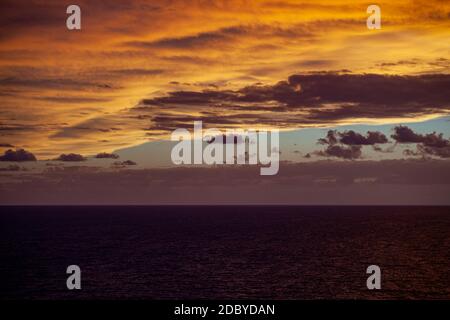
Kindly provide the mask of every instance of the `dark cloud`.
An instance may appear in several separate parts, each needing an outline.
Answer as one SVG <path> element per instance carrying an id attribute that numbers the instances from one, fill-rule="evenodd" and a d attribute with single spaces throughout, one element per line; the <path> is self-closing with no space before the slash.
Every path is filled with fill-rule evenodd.
<path id="1" fill-rule="evenodd" d="M 113 89 L 112 85 L 106 83 L 102 83 L 66 78 L 25 78 L 9 77 L 7 78 L 0 79 L 0 87 L 8 87 L 21 88 L 26 87 L 34 89 L 76 90 L 90 90 L 95 89 L 104 90 Z"/>
<path id="2" fill-rule="evenodd" d="M 240 122 L 236 119 L 226 119 L 222 116 L 194 116 L 185 114 L 187 115 L 158 115 L 152 117 L 152 124 L 147 130 L 154 131 L 152 130 L 172 131 L 178 128 L 184 128 L 188 129 L 192 128 L 194 121 L 202 121 L 204 127 L 212 127 L 216 125 L 219 127 L 225 125 L 232 125 Z"/>
<path id="3" fill-rule="evenodd" d="M 208 105 L 214 103 L 230 101 L 231 102 L 236 100 L 236 93 L 232 91 L 219 91 L 205 90 L 200 92 L 190 91 L 180 91 L 170 92 L 167 97 L 160 97 L 152 99 L 145 99 L 141 102 L 145 105 L 157 105 L 159 106 L 169 104 L 199 105 L 197 104 Z"/>
<path id="4" fill-rule="evenodd" d="M 398 126 L 394 128 L 395 133 L 391 137 L 398 143 L 406 144 L 415 143 L 417 144 L 417 151 L 413 151 L 409 149 L 404 150 L 404 154 L 411 156 L 414 155 L 431 156 L 435 156 L 443 158 L 450 158 L 450 140 L 444 138 L 442 133 L 438 134 L 435 132 L 427 134 L 419 134 L 414 132 L 413 130 L 406 126 Z"/>
<path id="5" fill-rule="evenodd" d="M 29 2 L 30 1 L 16 1 L 4 0 L 0 2 L 0 9 L 2 13 L 0 37 L 4 39 L 9 38 L 20 32 L 25 32 L 27 28 L 33 28 L 57 26 L 61 23 L 61 9 L 64 10 L 64 6 L 58 6 L 53 3 L 49 4 Z"/>
<path id="6" fill-rule="evenodd" d="M 176 55 L 174 56 L 169 56 L 161 57 L 161 59 L 166 61 L 173 62 L 181 64 L 191 64 L 196 66 L 199 65 L 211 65 L 215 64 L 216 60 L 212 59 L 209 59 L 202 57 L 187 55 Z M 191 85 L 188 83 L 180 83 L 177 81 L 173 81 L 171 82 L 177 82 L 172 84 L 177 84 L 177 85 L 181 84 L 186 85 Z"/>
<path id="7" fill-rule="evenodd" d="M 389 62 L 385 62 L 376 64 L 377 67 L 387 68 L 391 67 L 404 66 L 413 66 L 413 67 L 417 65 L 426 65 L 442 69 L 440 70 L 450 68 L 450 60 L 446 58 L 440 57 L 442 58 L 437 58 L 433 60 L 426 60 L 417 58 L 406 60 L 401 60 Z"/>
<path id="8" fill-rule="evenodd" d="M 334 130 L 329 130 L 325 138 L 320 138 L 318 141 L 319 144 L 323 144 L 334 145 L 338 143 L 339 142 L 337 136 L 336 138 L 336 133 L 338 133 Z"/>
<path id="9" fill-rule="evenodd" d="M 418 152 L 419 150 L 421 154 L 426 155 L 435 156 L 443 158 L 450 158 L 450 146 L 442 147 L 432 147 L 421 144 L 417 145 Z"/>
<path id="10" fill-rule="evenodd" d="M 430 107 L 435 104 L 447 105 L 450 98 L 450 75 L 395 76 L 368 74 L 359 75 L 326 73 L 324 74 L 294 75 L 289 77 L 288 81 L 283 81 L 271 86 L 248 86 L 236 91 L 217 91 L 207 90 L 200 92 L 180 91 L 171 93 L 166 97 L 144 100 L 143 104 L 154 104 L 158 105 L 172 103 L 195 104 L 208 104 L 222 102 L 266 102 L 275 101 L 285 106 L 294 107 L 320 106 L 325 103 L 358 103 L 370 106 L 395 106 L 400 105 L 404 106 L 412 103 L 416 104 L 418 108 L 426 106 Z"/>
<path id="11" fill-rule="evenodd" d="M 336 157 L 345 159 L 350 160 L 356 159 L 361 157 L 362 153 L 361 150 L 361 146 L 351 145 L 353 146 L 346 147 L 338 145 L 329 145 L 325 150 L 317 151 L 315 153 L 316 155 L 328 157 Z"/>
<path id="12" fill-rule="evenodd" d="M 177 38 L 167 38 L 152 42 L 136 41 L 131 42 L 127 42 L 125 45 L 133 47 L 142 48 L 190 48 L 203 47 L 213 42 L 224 42 L 229 36 L 226 30 L 221 30 L 216 32 L 209 32 L 201 33 L 196 35 Z"/>
<path id="13" fill-rule="evenodd" d="M 14 146 L 10 144 L 6 143 L 2 143 L 1 142 L 0 147 L 5 148 L 14 148 Z"/>
<path id="14" fill-rule="evenodd" d="M 113 166 L 119 167 L 132 166 L 137 165 L 137 163 L 131 160 L 127 160 L 125 161 L 117 161 L 113 163 Z"/>
<path id="15" fill-rule="evenodd" d="M 260 25 L 246 26 L 238 25 L 229 27 L 223 28 L 208 32 L 204 32 L 188 36 L 172 38 L 165 38 L 154 41 L 133 41 L 124 43 L 125 46 L 129 47 L 145 49 L 150 48 L 185 49 L 204 48 L 210 47 L 215 48 L 219 46 L 229 46 L 235 40 L 248 36 L 273 37 L 291 39 L 302 36 L 301 37 L 305 40 L 314 36 L 304 25 L 300 25 L 287 29 L 279 28 L 267 25 Z"/>
<path id="16" fill-rule="evenodd" d="M 302 60 L 302 61 L 292 64 L 291 67 L 297 67 L 295 68 L 302 67 L 319 69 L 325 69 L 330 66 L 334 65 L 336 62 L 336 60 Z"/>
<path id="17" fill-rule="evenodd" d="M 58 158 L 54 159 L 58 161 L 71 162 L 75 162 L 86 161 L 87 159 L 83 156 L 79 154 L 71 153 L 69 154 L 61 154 Z"/>
<path id="18" fill-rule="evenodd" d="M 403 106 L 413 103 L 418 111 L 425 106 L 430 107 L 437 104 L 448 107 L 450 98 L 450 75 L 395 76 L 368 74 L 361 75 L 325 73 L 323 74 L 297 75 L 290 76 L 288 81 L 282 81 L 274 85 L 258 85 L 248 86 L 235 91 L 227 90 L 205 90 L 200 92 L 186 91 L 169 92 L 169 96 L 143 100 L 143 105 L 192 104 L 200 104 L 204 105 L 219 104 L 226 102 L 237 103 L 258 103 L 276 101 L 280 106 L 297 107 L 312 107 L 327 103 L 342 103 L 346 104 L 355 103 L 364 104 L 369 107 L 380 106 Z"/>
<path id="19" fill-rule="evenodd" d="M 56 96 L 49 96 L 47 97 L 38 97 L 33 99 L 38 100 L 59 103 L 72 103 L 76 104 L 83 103 L 91 103 L 106 102 L 111 101 L 111 99 L 105 98 L 84 97 Z"/>
<path id="20" fill-rule="evenodd" d="M 346 145 L 368 145 L 383 144 L 388 142 L 387 138 L 383 133 L 376 131 L 368 131 L 365 136 L 352 130 L 341 132 L 336 131 L 338 130 L 328 130 L 326 138 L 320 138 L 318 141 L 319 144 L 325 144 L 332 145 L 340 143 Z"/>
<path id="21" fill-rule="evenodd" d="M 119 157 L 119 155 L 112 153 L 108 153 L 102 152 L 104 153 L 100 153 L 95 156 L 95 158 L 100 159 L 108 158 L 111 159 L 118 159 Z"/>
<path id="22" fill-rule="evenodd" d="M 365 136 L 352 130 L 341 132 L 336 131 L 338 130 L 329 130 L 325 138 L 320 138 L 318 141 L 319 144 L 327 145 L 327 149 L 320 151 L 316 151 L 315 154 L 320 156 L 335 157 L 346 159 L 356 159 L 361 157 L 362 153 L 362 146 L 367 145 L 371 145 L 375 147 L 376 144 L 383 144 L 388 142 L 386 136 L 380 132 L 374 131 L 368 131 Z"/>
<path id="23" fill-rule="evenodd" d="M 416 59 L 412 59 L 410 60 L 400 60 L 393 62 L 385 62 L 376 64 L 376 66 L 383 67 L 399 66 L 408 65 L 416 65 L 421 63 L 420 60 Z"/>
<path id="24" fill-rule="evenodd" d="M 301 94 L 296 95 L 286 102 L 291 105 L 296 106 L 305 104 L 314 105 L 318 103 L 357 103 L 371 105 L 389 105 L 394 107 L 397 105 L 418 104 L 424 106 L 431 106 L 435 104 L 447 105 L 450 97 L 450 75 L 395 76 L 372 74 L 330 74 L 309 75 L 294 75 L 289 77 L 288 82 L 290 86 L 301 86 Z"/>
<path id="25" fill-rule="evenodd" d="M 339 133 L 340 138 L 340 142 L 347 145 L 366 145 L 383 144 L 389 142 L 385 135 L 379 132 L 373 131 L 368 131 L 366 136 L 364 136 L 351 130 Z"/>
<path id="26" fill-rule="evenodd" d="M 428 63 L 429 65 L 434 66 L 448 68 L 450 68 L 450 59 L 443 58 L 439 58 L 434 61 Z M 450 14 L 449 12 L 449 16 L 450 18 Z"/>
<path id="27" fill-rule="evenodd" d="M 113 75 L 134 76 L 139 76 L 156 75 L 163 74 L 165 71 L 161 69 L 149 69 L 135 68 L 133 69 L 118 69 L 109 71 L 109 73 L 113 74 Z"/>
<path id="28" fill-rule="evenodd" d="M 406 126 L 398 126 L 394 128 L 395 134 L 390 136 L 399 143 L 422 143 L 426 146 L 430 147 L 443 148 L 449 146 L 449 140 L 445 139 L 442 133 L 438 134 L 434 132 L 429 134 L 424 134 L 426 135 L 415 133 L 413 130 Z"/>
<path id="29" fill-rule="evenodd" d="M 406 126 L 398 126 L 394 128 L 395 134 L 391 135 L 392 138 L 399 143 L 418 143 L 423 142 L 424 138 L 424 136 L 419 134 L 416 134 L 413 130 Z"/>
<path id="30" fill-rule="evenodd" d="M 304 124 L 328 124 L 349 119 L 362 118 L 379 119 L 397 117 L 415 117 L 419 115 L 441 114 L 448 112 L 450 105 L 450 75 L 444 74 L 409 76 L 399 76 L 372 74 L 355 74 L 324 72 L 290 76 L 287 81 L 281 81 L 273 85 L 265 85 L 257 84 L 233 90 L 173 91 L 164 96 L 144 100 L 131 111 L 155 112 L 155 107 L 159 110 L 180 110 L 184 109 L 202 111 L 208 110 L 209 113 L 205 119 L 195 118 L 215 125 L 222 124 L 250 125 L 259 124 L 282 127 L 292 127 Z M 179 127 L 195 117 L 187 115 L 164 115 L 160 113 L 153 118 L 154 129 Z M 344 140 L 351 144 L 368 145 L 376 143 L 385 143 L 387 139 L 381 134 L 371 133 L 363 137 L 350 134 Z M 228 117 L 223 116 L 224 110 L 234 114 Z M 291 112 L 300 112 L 293 117 Z"/>
<path id="31" fill-rule="evenodd" d="M 30 152 L 27 151 L 23 149 L 14 150 L 8 149 L 10 150 L 5 151 L 4 155 L 0 157 L 0 161 L 12 161 L 16 162 L 31 161 L 35 161 L 37 160 L 35 156 Z"/>
<path id="32" fill-rule="evenodd" d="M 61 128 L 56 132 L 49 137 L 51 138 L 78 138 L 87 135 L 100 132 L 104 133 L 117 131 L 122 130 L 120 127 L 125 121 L 119 117 L 111 116 L 106 115 L 101 117 L 94 117 L 84 121 L 76 124 L 72 126 L 65 126 Z"/>
<path id="33" fill-rule="evenodd" d="M 42 127 L 36 125 L 18 124 L 9 125 L 5 124 L 0 124 L 0 132 L 13 132 L 37 130 L 41 129 Z"/>

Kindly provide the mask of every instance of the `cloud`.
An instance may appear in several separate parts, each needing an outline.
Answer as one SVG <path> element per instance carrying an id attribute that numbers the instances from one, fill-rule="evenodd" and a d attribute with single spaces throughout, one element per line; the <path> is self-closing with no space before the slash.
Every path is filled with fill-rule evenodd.
<path id="1" fill-rule="evenodd" d="M 390 29 L 381 33 L 361 32 L 366 14 L 360 5 L 342 1 L 321 1 L 310 4 L 288 0 L 268 1 L 163 1 L 156 5 L 144 0 L 97 2 L 81 0 L 83 28 L 88 26 L 89 32 L 68 32 L 64 25 L 66 4 L 56 0 L 38 1 L 3 0 L 0 4 L 2 14 L 0 36 L 2 41 L 0 76 L 0 95 L 2 99 L 2 124 L 12 125 L 18 119 L 28 118 L 29 129 L 21 134 L 12 129 L 8 142 L 33 149 L 36 154 L 55 157 L 67 149 L 83 154 L 93 154 L 98 150 L 94 144 L 100 140 L 110 140 L 108 151 L 125 144 L 132 146 L 146 139 L 144 127 L 152 137 L 167 137 L 167 130 L 179 125 L 186 126 L 186 122 L 175 119 L 187 115 L 196 115 L 215 122 L 207 125 L 254 126 L 293 128 L 307 126 L 319 126 L 363 118 L 375 119 L 379 122 L 386 118 L 432 116 L 448 112 L 448 81 L 441 85 L 437 79 L 419 75 L 429 71 L 446 73 L 446 38 L 448 5 L 433 1 L 406 11 L 403 5 L 394 5 L 384 16 Z M 130 107 L 147 97 L 153 104 L 142 103 L 129 114 L 122 114 L 123 129 L 121 133 L 102 136 L 103 126 L 97 131 L 69 129 L 92 118 L 108 117 Z M 421 52 L 418 64 L 400 63 L 397 72 L 419 76 L 369 76 L 367 72 L 385 72 L 380 64 L 400 61 L 413 61 Z M 209 86 L 221 94 L 214 97 L 209 93 L 172 95 L 170 81 L 178 82 L 177 91 L 191 84 L 190 90 Z M 32 126 L 41 126 L 51 120 L 67 124 L 68 131 L 44 127 L 37 140 Z M 343 72 L 306 74 L 310 71 L 351 69 L 357 76 L 345 78 Z M 140 116 L 142 111 L 151 116 L 145 124 L 131 121 L 132 116 Z M 15 114 L 3 118 L 5 110 Z M 441 86 L 441 98 L 434 89 Z M 90 109 L 94 104 L 97 110 Z"/>
<path id="2" fill-rule="evenodd" d="M 132 69 L 115 69 L 108 72 L 114 75 L 127 76 L 138 76 L 159 75 L 165 72 L 161 69 L 149 69 L 139 68 L 136 68 Z"/>
<path id="3" fill-rule="evenodd" d="M 356 159 L 361 157 L 362 153 L 362 146 L 367 145 L 372 145 L 376 151 L 378 150 L 376 144 L 383 144 L 388 142 L 386 136 L 380 132 L 374 131 L 368 131 L 365 136 L 352 130 L 341 132 L 336 131 L 338 130 L 329 130 L 325 138 L 318 139 L 318 144 L 327 145 L 325 150 L 313 152 L 316 155 L 330 157 L 336 157 L 346 159 Z"/>
<path id="4" fill-rule="evenodd" d="M 336 136 L 336 131 L 334 130 L 329 130 L 325 138 L 320 138 L 318 141 L 319 144 L 323 144 L 334 145 L 338 143 L 339 142 L 337 137 Z"/>
<path id="5" fill-rule="evenodd" d="M 318 140 L 319 144 L 326 144 L 333 145 L 339 143 L 346 145 L 368 145 L 383 144 L 388 142 L 388 140 L 384 134 L 380 132 L 376 131 L 368 131 L 365 136 L 352 130 L 341 132 L 336 131 L 338 130 L 329 130 L 326 137 Z"/>
<path id="6" fill-rule="evenodd" d="M 434 75 L 400 76 L 369 74 L 346 74 L 324 72 L 320 73 L 289 76 L 288 81 L 281 81 L 273 85 L 252 85 L 233 90 L 173 91 L 164 96 L 143 100 L 131 111 L 154 113 L 165 110 L 154 115 L 152 123 L 155 129 L 171 129 L 182 126 L 190 126 L 195 118 L 207 124 L 216 125 L 224 124 L 235 125 L 261 125 L 292 128 L 304 125 L 319 124 L 332 124 L 347 120 L 363 118 L 378 119 L 400 117 L 414 117 L 433 114 L 447 114 L 450 110 L 450 75 Z M 343 139 L 346 144 L 365 145 L 387 142 L 387 138 L 379 133 L 369 133 L 364 137 L 348 131 Z M 201 114 L 198 116 L 192 116 L 193 111 Z"/>
<path id="7" fill-rule="evenodd" d="M 113 166 L 118 167 L 132 166 L 137 165 L 137 163 L 131 160 L 127 160 L 125 161 L 117 161 L 113 163 Z"/>
<path id="8" fill-rule="evenodd" d="M 398 126 L 394 128 L 395 132 L 395 134 L 391 135 L 392 138 L 399 143 L 419 143 L 424 141 L 424 136 L 422 135 L 416 134 L 413 130 L 406 126 Z"/>
<path id="9" fill-rule="evenodd" d="M 291 40 L 296 37 L 301 37 L 305 40 L 313 37 L 313 33 L 301 24 L 287 28 L 282 28 L 269 25 L 256 24 L 252 25 L 238 25 L 221 28 L 211 31 L 178 37 L 168 37 L 152 41 L 128 41 L 123 43 L 123 46 L 128 47 L 144 49 L 152 48 L 167 49 L 186 49 L 190 50 L 197 49 L 218 49 L 218 47 L 232 47 L 233 42 L 242 41 L 247 38 L 252 39 L 256 37 L 263 37 L 273 40 L 275 38 Z"/>
<path id="10" fill-rule="evenodd" d="M 86 161 L 86 158 L 83 156 L 79 154 L 71 153 L 67 154 L 62 154 L 57 158 L 54 160 L 58 161 L 71 162 L 75 162 Z"/>
<path id="11" fill-rule="evenodd" d="M 290 99 L 286 101 L 289 105 L 296 106 L 301 106 L 305 104 L 312 105 L 327 103 L 357 103 L 369 106 L 385 106 L 387 105 L 395 107 L 398 105 L 404 106 L 412 103 L 416 104 L 418 108 L 435 104 L 439 104 L 445 106 L 449 106 L 450 90 L 447 89 L 450 82 L 450 75 L 438 75 L 405 76 L 395 75 L 363 74 L 329 74 L 303 75 L 293 75 L 289 77 L 288 82 L 291 87 L 300 86 L 301 90 L 298 95 L 293 95 Z"/>
<path id="12" fill-rule="evenodd" d="M 14 146 L 10 144 L 6 143 L 2 143 L 1 142 L 0 147 L 5 148 L 13 148 Z"/>
<path id="13" fill-rule="evenodd" d="M 415 155 L 420 155 L 425 156 L 425 155 L 441 157 L 442 158 L 450 158 L 450 140 L 444 138 L 442 133 L 438 134 L 434 132 L 427 134 L 419 134 L 414 132 L 413 130 L 406 126 L 398 126 L 394 128 L 395 132 L 391 137 L 398 143 L 404 144 L 417 143 L 417 151 L 413 151 L 407 148 L 404 152 L 405 154 L 410 156 Z"/>
<path id="14" fill-rule="evenodd" d="M 351 130 L 339 133 L 340 138 L 340 142 L 347 145 L 366 145 L 383 144 L 389 142 L 385 135 L 379 132 L 369 131 L 367 132 L 367 136 L 364 136 Z"/>
<path id="15" fill-rule="evenodd" d="M 434 132 L 429 134 L 416 134 L 413 130 L 406 126 L 396 126 L 394 129 L 396 133 L 390 136 L 399 143 L 422 143 L 426 146 L 439 148 L 443 148 L 449 146 L 449 140 L 445 139 L 442 133 L 438 134 Z"/>
<path id="16" fill-rule="evenodd" d="M 205 90 L 200 92 L 190 91 L 180 91 L 170 92 L 168 96 L 164 97 L 159 97 L 151 99 L 146 99 L 142 100 L 142 105 L 152 105 L 163 106 L 169 104 L 198 105 L 199 104 L 205 105 L 209 105 L 221 101 L 226 102 L 228 101 L 233 102 L 237 102 L 237 93 L 232 91 L 221 91 Z"/>
<path id="17" fill-rule="evenodd" d="M 125 121 L 124 117 L 121 113 L 116 115 L 106 115 L 98 117 L 94 117 L 71 126 L 65 126 L 51 135 L 50 138 L 58 139 L 65 138 L 69 138 L 73 139 L 81 137 L 85 137 L 91 135 L 97 136 L 101 135 L 104 136 L 108 133 L 120 131 L 122 130 L 121 126 Z"/>
<path id="18" fill-rule="evenodd" d="M 418 150 L 422 155 L 427 155 L 440 157 L 443 158 L 450 158 L 450 145 L 447 145 L 443 147 L 429 146 L 428 146 L 424 144 L 420 144 L 416 146 Z"/>
<path id="19" fill-rule="evenodd" d="M 215 42 L 224 42 L 229 39 L 229 32 L 226 30 L 220 30 L 215 32 L 208 32 L 202 33 L 195 35 L 176 38 L 167 38 L 151 42 L 137 41 L 127 42 L 123 45 L 134 47 L 141 48 L 180 48 L 189 49 L 207 46 L 209 44 Z"/>
<path id="20" fill-rule="evenodd" d="M 56 27 L 60 22 L 60 14 L 58 14 L 59 8 L 52 3 L 50 4 L 46 4 L 30 3 L 22 1 L 12 1 L 6 0 L 1 3 L 0 8 L 2 12 L 2 17 L 0 37 L 4 39 L 7 39 L 19 33 L 25 32 L 26 28 L 41 28 Z"/>
<path id="21" fill-rule="evenodd" d="M 137 163 L 133 161 L 129 160 L 125 160 L 127 161 L 124 161 L 120 164 L 125 165 L 137 165 Z"/>
<path id="22" fill-rule="evenodd" d="M 44 89 L 67 90 L 77 91 L 78 90 L 90 90 L 94 89 L 101 90 L 108 90 L 113 89 L 111 85 L 107 83 L 103 83 L 67 78 L 24 78 L 11 77 L 7 78 L 0 79 L 0 88 L 4 87 L 9 88 L 17 88 Z"/>
<path id="23" fill-rule="evenodd" d="M 23 149 L 14 150 L 8 149 L 10 150 L 5 151 L 4 155 L 0 157 L 0 161 L 11 161 L 16 162 L 31 161 L 35 161 L 37 160 L 35 156 L 30 152 L 27 151 Z"/>
<path id="24" fill-rule="evenodd" d="M 94 103 L 107 102 L 111 100 L 111 99 L 104 98 L 84 97 L 80 97 L 60 96 L 51 96 L 47 97 L 38 97 L 34 99 L 36 100 L 40 100 L 49 102 L 60 103 L 71 103 L 75 104 L 86 103 Z"/>
<path id="25" fill-rule="evenodd" d="M 361 146 L 359 146 L 353 145 L 349 147 L 345 147 L 337 145 L 330 145 L 324 150 L 315 152 L 316 155 L 330 157 L 336 157 L 345 159 L 350 160 L 356 159 L 361 157 L 362 153 L 361 150 Z"/>
<path id="26" fill-rule="evenodd" d="M 98 159 L 103 159 L 107 158 L 112 159 L 118 159 L 119 157 L 119 155 L 113 153 L 109 153 L 103 152 L 104 153 L 99 153 L 94 157 Z"/>

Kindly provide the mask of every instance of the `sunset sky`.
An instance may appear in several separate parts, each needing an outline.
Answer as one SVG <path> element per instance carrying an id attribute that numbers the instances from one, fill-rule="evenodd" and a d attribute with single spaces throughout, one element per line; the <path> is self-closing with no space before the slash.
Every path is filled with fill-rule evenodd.
<path id="1" fill-rule="evenodd" d="M 148 169 L 169 165 L 170 145 L 164 144 L 175 128 L 192 128 L 194 120 L 201 120 L 207 128 L 277 128 L 283 130 L 281 144 L 282 160 L 309 163 L 324 160 L 404 161 L 415 159 L 447 166 L 450 155 L 449 132 L 450 94 L 450 1 L 377 1 L 382 13 L 381 30 L 369 30 L 366 25 L 368 1 L 225 0 L 185 1 L 170 0 L 164 1 L 75 1 L 81 8 L 81 30 L 69 31 L 66 27 L 66 7 L 72 3 L 56 0 L 37 1 L 5 0 L 0 5 L 0 152 L 24 148 L 39 160 L 33 167 L 48 170 L 47 161 L 72 152 L 87 157 L 102 153 L 117 153 L 121 160 L 131 160 Z M 348 130 L 352 130 L 370 140 L 367 130 L 386 136 L 387 142 L 349 142 Z M 99 162 L 90 159 L 76 164 L 87 167 L 110 166 L 110 159 Z M 338 140 L 336 147 L 329 140 L 316 143 L 333 129 Z M 439 182 L 443 201 L 450 183 L 450 179 Z M 1 178 L 3 189 L 12 176 L 5 168 Z M 12 164 L 7 160 L 1 167 L 7 168 Z M 0 201 L 9 202 L 5 193 Z"/>

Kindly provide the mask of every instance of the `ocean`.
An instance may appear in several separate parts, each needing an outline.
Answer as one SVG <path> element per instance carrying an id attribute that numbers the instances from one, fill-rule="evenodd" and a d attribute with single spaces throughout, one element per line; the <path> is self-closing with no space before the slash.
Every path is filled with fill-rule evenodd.
<path id="1" fill-rule="evenodd" d="M 351 206 L 111 206 L 2 206 L 0 210 L 0 277 L 0 299 L 278 299 L 283 300 L 306 299 L 450 299 L 450 207 Z M 66 267 L 77 264 L 81 270 L 81 290 L 68 290 L 66 286 Z M 369 265 L 378 265 L 381 269 L 381 290 L 368 290 L 366 286 L 367 275 L 366 270 Z"/>

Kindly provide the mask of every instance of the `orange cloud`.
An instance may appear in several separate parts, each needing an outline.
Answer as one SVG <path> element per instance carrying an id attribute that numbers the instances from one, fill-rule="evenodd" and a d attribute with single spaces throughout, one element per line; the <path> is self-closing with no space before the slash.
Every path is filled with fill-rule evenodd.
<path id="1" fill-rule="evenodd" d="M 138 144 L 148 139 L 145 129 L 155 124 L 129 116 L 127 110 L 138 105 L 140 101 L 161 96 L 175 90 L 201 91 L 205 89 L 235 90 L 257 83 L 272 85 L 290 75 L 314 71 L 346 69 L 358 73 L 420 74 L 425 73 L 449 73 L 448 53 L 450 4 L 439 1 L 381 1 L 382 17 L 382 31 L 367 30 L 365 22 L 367 2 L 363 1 L 348 2 L 343 0 L 306 2 L 292 1 L 157 1 L 111 1 L 105 2 L 77 1 L 82 11 L 82 31 L 68 31 L 65 26 L 65 4 L 55 0 L 36 2 L 20 1 L 2 1 L 0 41 L 0 119 L 3 143 L 26 147 L 38 155 L 51 157 L 69 151 L 87 153 L 97 150 L 99 141 L 109 141 L 103 146 L 107 152 L 123 146 Z M 269 101 L 264 103 L 265 111 L 259 111 L 259 119 L 272 118 Z M 193 118 L 198 114 L 198 110 L 191 108 L 184 111 Z M 88 123 L 90 129 L 82 129 Z"/>

